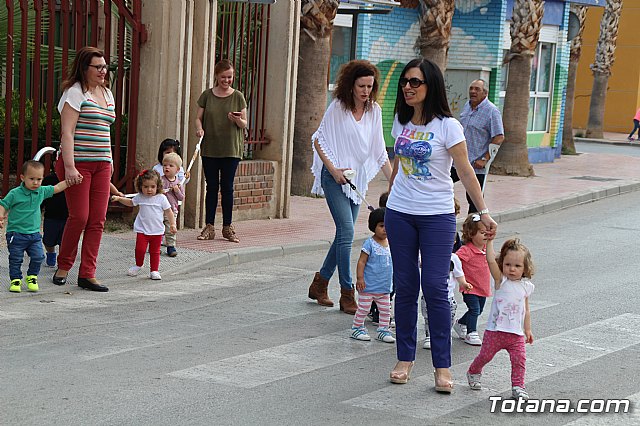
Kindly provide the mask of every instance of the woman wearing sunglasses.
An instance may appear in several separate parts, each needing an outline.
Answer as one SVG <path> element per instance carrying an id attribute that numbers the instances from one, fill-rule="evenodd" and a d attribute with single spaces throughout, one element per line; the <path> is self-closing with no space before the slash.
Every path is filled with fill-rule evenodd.
<path id="1" fill-rule="evenodd" d="M 62 83 L 63 93 L 58 105 L 58 109 L 61 115 L 61 143 L 59 156 L 56 165 L 56 172 L 60 180 L 66 180 L 69 185 L 69 190 L 65 191 L 69 214 L 62 237 L 58 259 L 58 268 L 52 278 L 55 285 L 64 285 L 67 281 L 67 276 L 76 259 L 80 237 L 84 233 L 81 254 L 81 260 L 77 283 L 82 288 L 93 291 L 105 292 L 109 289 L 96 281 L 96 265 L 109 199 L 112 165 L 110 126 L 115 120 L 116 116 L 114 98 L 105 81 L 107 67 L 103 52 L 95 47 L 83 47 L 77 53 L 69 72 L 69 77 Z"/>
<path id="2" fill-rule="evenodd" d="M 375 66 L 365 60 L 354 60 L 343 65 L 338 74 L 332 102 L 325 113 L 319 128 L 312 136 L 314 155 L 312 171 L 315 178 L 311 193 L 325 196 L 331 214 L 336 228 L 335 238 L 324 260 L 322 268 L 317 272 L 307 295 L 323 306 L 334 306 L 327 292 L 329 282 L 337 267 L 341 291 L 340 310 L 352 315 L 356 312 L 357 306 L 355 301 L 350 258 L 354 234 L 354 226 L 361 203 L 359 196 L 348 184 L 343 173 L 348 169 L 356 172 L 351 181 L 364 197 L 369 183 L 381 169 L 388 179 L 392 173 L 386 150 L 382 127 L 382 112 L 380 106 L 375 102 L 378 89 L 379 72 Z"/>
<path id="3" fill-rule="evenodd" d="M 421 287 L 426 301 L 429 320 L 429 330 L 436 391 L 446 393 L 453 392 L 453 382 L 449 369 L 451 362 L 451 347 L 450 334 L 451 324 L 450 309 L 447 293 L 447 281 L 456 225 L 455 219 L 453 182 L 450 176 L 450 166 L 455 162 L 460 179 L 476 205 L 488 235 L 494 235 L 497 227 L 484 202 L 480 187 L 467 157 L 467 150 L 462 126 L 451 114 L 447 100 L 443 76 L 437 65 L 427 59 L 415 59 L 408 63 L 400 76 L 395 109 L 396 114 L 392 130 L 395 141 L 395 155 L 385 222 L 394 267 L 395 311 L 398 361 L 390 376 L 390 382 L 404 384 L 409 380 L 416 353 L 418 300 Z"/>

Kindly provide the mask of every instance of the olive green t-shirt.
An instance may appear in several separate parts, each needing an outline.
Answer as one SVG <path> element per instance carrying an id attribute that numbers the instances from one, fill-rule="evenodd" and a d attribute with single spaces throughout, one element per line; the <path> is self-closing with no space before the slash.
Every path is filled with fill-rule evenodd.
<path id="1" fill-rule="evenodd" d="M 242 93 L 236 90 L 230 95 L 226 97 L 219 97 L 213 94 L 213 89 L 207 89 L 202 93 L 197 102 L 199 107 L 204 109 L 202 120 L 202 124 L 204 132 L 204 137 L 201 146 L 201 155 L 205 157 L 222 158 L 227 157 L 242 158 L 243 152 L 244 130 L 240 128 L 227 117 L 228 112 L 239 112 L 247 107 L 246 102 Z"/>

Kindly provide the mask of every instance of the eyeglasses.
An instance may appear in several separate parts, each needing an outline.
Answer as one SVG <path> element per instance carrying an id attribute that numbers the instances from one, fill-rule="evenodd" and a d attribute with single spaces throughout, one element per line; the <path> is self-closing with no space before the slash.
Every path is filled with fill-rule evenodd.
<path id="1" fill-rule="evenodd" d="M 422 84 L 426 84 L 426 81 L 422 80 L 419 79 L 414 77 L 409 79 L 403 77 L 399 79 L 399 85 L 401 88 L 405 87 L 408 82 L 411 88 L 417 88 L 421 86 Z"/>
<path id="2" fill-rule="evenodd" d="M 95 68 L 98 72 L 103 72 L 107 71 L 108 68 L 107 65 L 103 64 L 104 65 L 89 65 L 87 66 Z"/>

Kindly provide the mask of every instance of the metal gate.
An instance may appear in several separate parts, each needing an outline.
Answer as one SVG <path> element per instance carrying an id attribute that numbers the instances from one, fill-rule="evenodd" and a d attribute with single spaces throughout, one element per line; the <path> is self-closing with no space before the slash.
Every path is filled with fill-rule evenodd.
<path id="1" fill-rule="evenodd" d="M 248 159 L 253 158 L 254 149 L 268 143 L 265 126 L 266 84 L 268 64 L 268 46 L 269 38 L 270 6 L 261 4 L 226 2 L 218 2 L 217 17 L 216 54 L 216 62 L 222 59 L 228 59 L 234 64 L 236 76 L 234 86 L 245 95 L 247 102 L 248 130 L 246 135 L 244 157 Z"/>
<path id="2" fill-rule="evenodd" d="M 136 132 L 139 79 L 140 44 L 145 40 L 144 27 L 141 23 L 141 0 L 6 0 L 6 6 L 0 6 L 0 123 L 2 178 L 2 195 L 15 185 L 23 162 L 32 157 L 41 147 L 50 146 L 58 148 L 60 136 L 60 117 L 56 106 L 61 94 L 59 89 L 77 49 L 86 45 L 96 46 L 104 51 L 109 70 L 108 77 L 115 100 L 117 117 L 111 131 L 114 166 L 114 183 L 120 188 L 131 190 L 135 167 Z M 46 168 L 50 167 L 50 158 L 46 159 Z"/>

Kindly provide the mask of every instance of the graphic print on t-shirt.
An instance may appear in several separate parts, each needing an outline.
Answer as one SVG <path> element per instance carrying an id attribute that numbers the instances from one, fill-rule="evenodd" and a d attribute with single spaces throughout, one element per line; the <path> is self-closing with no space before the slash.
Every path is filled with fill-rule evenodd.
<path id="1" fill-rule="evenodd" d="M 397 137 L 394 149 L 396 155 L 398 155 L 404 173 L 409 179 L 424 180 L 434 179 L 429 169 L 429 163 L 432 152 L 432 146 L 428 141 L 432 140 L 435 135 L 431 132 L 421 132 L 407 128 L 403 128 L 401 135 Z"/>

